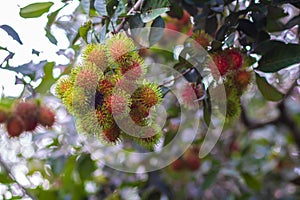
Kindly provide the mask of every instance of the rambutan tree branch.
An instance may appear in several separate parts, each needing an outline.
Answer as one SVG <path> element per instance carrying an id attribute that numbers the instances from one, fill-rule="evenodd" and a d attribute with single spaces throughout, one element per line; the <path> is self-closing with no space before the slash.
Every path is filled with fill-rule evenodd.
<path id="1" fill-rule="evenodd" d="M 138 10 L 139 8 L 142 4 L 143 0 L 138 0 L 132 8 L 128 11 L 127 15 L 129 15 Z M 127 17 L 124 17 L 119 25 L 114 32 L 114 33 L 118 33 L 119 32 L 123 29 L 126 22 L 127 21 Z"/>
<path id="2" fill-rule="evenodd" d="M 9 166 L 5 163 L 0 154 L 0 164 L 1 168 L 5 171 L 9 178 L 15 183 L 16 183 L 21 190 L 23 194 L 23 197 L 28 197 L 34 200 L 36 200 L 36 198 L 24 187 L 18 182 L 10 170 Z"/>

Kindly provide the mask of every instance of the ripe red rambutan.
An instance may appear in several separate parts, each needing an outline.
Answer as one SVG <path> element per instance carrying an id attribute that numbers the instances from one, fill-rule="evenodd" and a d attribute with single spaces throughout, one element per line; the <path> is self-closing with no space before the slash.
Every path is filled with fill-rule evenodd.
<path id="1" fill-rule="evenodd" d="M 42 126 L 47 127 L 52 127 L 55 121 L 55 113 L 49 108 L 44 106 L 40 106 L 38 112 L 37 119 L 39 124 L 40 123 Z"/>
<path id="2" fill-rule="evenodd" d="M 8 117 L 8 112 L 4 111 L 5 110 L 0 110 L 0 123 L 3 123 L 7 121 Z"/>
<path id="3" fill-rule="evenodd" d="M 154 106 L 161 101 L 161 92 L 159 88 L 158 88 L 156 84 L 147 84 L 140 87 L 132 94 L 132 98 L 133 102 L 139 103 L 149 108 L 150 108 L 153 106 Z"/>
<path id="4" fill-rule="evenodd" d="M 120 139 L 121 129 L 120 131 L 119 127 L 115 124 L 113 125 L 109 128 L 102 131 L 102 138 L 106 141 L 112 143 L 117 143 Z"/>
<path id="5" fill-rule="evenodd" d="M 213 75 L 218 75 L 218 73 L 219 71 L 220 75 L 222 76 L 226 74 L 228 72 L 229 68 L 229 62 L 227 58 L 226 58 L 224 54 L 213 54 L 212 57 L 212 61 L 214 62 L 215 66 L 213 64 L 210 67 L 211 70 Z M 215 68 L 216 65 L 218 71 L 218 72 L 217 72 Z"/>
<path id="6" fill-rule="evenodd" d="M 21 117 L 13 115 L 13 116 L 8 119 L 6 125 L 6 129 L 10 137 L 17 137 L 25 130 L 25 126 L 23 120 L 22 121 Z"/>
<path id="7" fill-rule="evenodd" d="M 234 76 L 235 87 L 236 86 L 238 88 L 242 91 L 244 91 L 248 86 L 251 82 L 252 78 L 252 73 L 247 71 L 238 71 Z"/>
<path id="8" fill-rule="evenodd" d="M 15 115 L 20 117 L 24 123 L 24 127 L 25 131 L 32 131 L 36 128 L 37 124 L 37 111 L 38 109 L 36 103 L 32 101 L 27 101 L 29 102 L 20 102 L 17 106 L 15 110 Z"/>
<path id="9" fill-rule="evenodd" d="M 125 96 L 120 94 L 114 93 L 107 97 L 105 101 L 105 106 L 111 114 L 115 115 L 117 116 L 125 113 L 128 112 L 129 101 L 128 100 Z"/>
<path id="10" fill-rule="evenodd" d="M 241 68 L 243 64 L 243 56 L 242 54 L 239 50 L 235 49 L 227 49 L 224 53 L 228 59 L 230 64 L 230 68 L 236 70 Z"/>
<path id="11" fill-rule="evenodd" d="M 121 73 L 124 77 L 125 79 L 132 80 L 136 80 L 142 75 L 143 71 L 142 67 L 140 63 L 136 61 L 132 61 L 134 62 L 130 65 L 128 66 L 121 66 Z"/>
<path id="12" fill-rule="evenodd" d="M 179 158 L 180 159 L 177 159 L 170 164 L 170 168 L 174 171 L 177 171 L 175 172 L 183 170 L 185 168 L 185 164 L 183 160 Z"/>

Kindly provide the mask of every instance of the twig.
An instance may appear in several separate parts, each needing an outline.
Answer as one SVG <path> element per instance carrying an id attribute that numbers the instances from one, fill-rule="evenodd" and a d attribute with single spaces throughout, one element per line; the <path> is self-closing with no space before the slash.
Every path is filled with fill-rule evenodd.
<path id="1" fill-rule="evenodd" d="M 129 15 L 135 11 L 139 10 L 138 9 L 141 5 L 143 1 L 144 0 L 138 0 L 132 8 L 128 11 L 127 15 Z M 116 33 L 120 32 L 121 28 L 122 30 L 126 22 L 127 18 L 125 17 L 124 17 L 119 25 L 114 32 L 115 33 Z"/>
<path id="2" fill-rule="evenodd" d="M 23 195 L 23 197 L 27 196 L 34 200 L 36 200 L 36 199 L 32 194 L 31 195 L 29 191 L 18 182 L 11 172 L 9 167 L 6 164 L 1 157 L 0 155 L 0 164 L 1 168 L 3 168 L 12 181 L 14 181 L 22 191 Z"/>
<path id="3" fill-rule="evenodd" d="M 181 74 L 179 74 L 179 75 L 175 77 L 171 80 L 164 82 L 158 86 L 160 87 L 172 82 L 182 77 L 192 71 L 193 68 L 189 68 Z"/>

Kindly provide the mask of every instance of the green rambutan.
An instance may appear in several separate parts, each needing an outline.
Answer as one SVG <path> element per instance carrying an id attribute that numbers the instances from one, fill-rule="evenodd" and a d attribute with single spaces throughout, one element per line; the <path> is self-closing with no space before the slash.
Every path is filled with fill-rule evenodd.
<path id="1" fill-rule="evenodd" d="M 237 119 L 240 115 L 241 111 L 241 107 L 239 98 L 235 98 L 233 97 L 231 98 L 227 98 L 226 105 L 226 122 L 231 122 L 233 120 Z"/>
<path id="2" fill-rule="evenodd" d="M 55 89 L 55 94 L 56 94 L 58 98 L 64 98 L 64 97 L 67 92 L 67 91 L 72 90 L 73 86 L 73 82 L 71 81 L 70 77 L 62 77 L 64 78 L 60 78 L 57 83 Z"/>
<path id="3" fill-rule="evenodd" d="M 97 120 L 102 129 L 107 129 L 111 127 L 114 123 L 114 120 L 112 114 L 110 114 L 107 110 L 103 109 L 96 109 L 96 114 Z"/>

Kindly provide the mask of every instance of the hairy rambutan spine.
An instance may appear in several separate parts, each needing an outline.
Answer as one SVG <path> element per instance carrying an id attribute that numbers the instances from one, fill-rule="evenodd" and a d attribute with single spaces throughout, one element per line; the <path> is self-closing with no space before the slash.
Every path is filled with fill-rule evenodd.
<path id="1" fill-rule="evenodd" d="M 99 70 L 103 72 L 108 66 L 108 58 L 106 53 L 105 46 L 101 44 L 88 44 L 84 50 L 83 53 L 83 57 L 85 61 L 90 62 L 96 65 Z"/>

